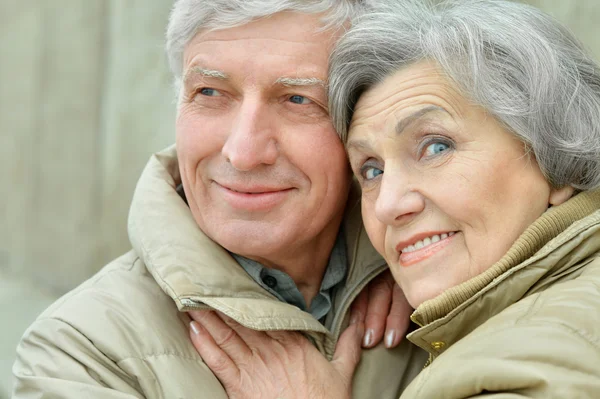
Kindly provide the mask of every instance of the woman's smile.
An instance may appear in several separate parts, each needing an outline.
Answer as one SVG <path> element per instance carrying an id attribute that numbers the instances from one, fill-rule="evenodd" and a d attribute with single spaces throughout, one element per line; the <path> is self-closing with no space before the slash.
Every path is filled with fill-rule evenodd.
<path id="1" fill-rule="evenodd" d="M 402 266 L 410 266 L 420 262 L 429 258 L 433 255 L 441 251 L 452 242 L 452 239 L 456 232 L 450 231 L 452 232 L 429 235 L 425 238 L 417 241 L 412 244 L 405 246 L 405 243 L 400 243 L 396 248 L 399 252 L 399 264 Z M 399 246 L 403 246 L 403 249 L 398 250 Z"/>

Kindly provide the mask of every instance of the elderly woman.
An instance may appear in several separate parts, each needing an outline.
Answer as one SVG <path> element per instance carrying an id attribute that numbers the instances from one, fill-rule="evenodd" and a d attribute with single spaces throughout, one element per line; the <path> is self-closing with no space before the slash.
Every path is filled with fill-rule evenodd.
<path id="1" fill-rule="evenodd" d="M 545 14 L 529 6 L 505 1 L 473 0 L 437 3 L 386 0 L 375 6 L 372 13 L 356 22 L 334 52 L 330 73 L 330 111 L 349 154 L 351 166 L 362 187 L 362 215 L 371 241 L 384 258 L 415 311 L 410 319 L 419 326 L 407 338 L 430 353 L 430 362 L 403 394 L 402 398 L 530 397 L 541 398 L 591 398 L 600 396 L 600 135 L 600 70 L 569 32 Z M 345 397 L 356 360 L 361 324 L 356 322 L 342 338 L 333 362 L 329 364 L 297 334 L 263 334 L 245 330 L 229 320 L 209 313 L 196 313 L 192 336 L 197 348 L 233 397 Z M 280 341 L 277 350 L 266 342 Z"/>

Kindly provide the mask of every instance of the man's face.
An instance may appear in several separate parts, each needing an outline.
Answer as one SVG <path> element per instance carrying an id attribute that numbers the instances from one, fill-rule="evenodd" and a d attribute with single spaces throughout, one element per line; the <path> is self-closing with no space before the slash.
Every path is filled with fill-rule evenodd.
<path id="1" fill-rule="evenodd" d="M 329 120 L 325 85 L 328 57 L 336 38 L 330 31 L 318 32 L 319 16 L 290 13 L 282 13 L 238 27 L 210 32 L 201 31 L 187 46 L 184 53 L 184 82 L 177 120 L 177 148 L 183 184 L 192 213 L 200 228 L 215 241 L 230 251 L 259 261 L 267 265 L 284 256 L 291 256 L 325 237 L 337 234 L 349 188 L 350 174 L 344 148 Z"/>

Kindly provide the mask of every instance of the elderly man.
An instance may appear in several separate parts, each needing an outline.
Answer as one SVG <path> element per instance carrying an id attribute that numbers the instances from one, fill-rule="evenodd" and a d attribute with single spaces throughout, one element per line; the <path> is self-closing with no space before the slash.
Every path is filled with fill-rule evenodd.
<path id="1" fill-rule="evenodd" d="M 387 267 L 372 248 L 362 227 L 344 149 L 328 118 L 326 91 L 327 59 L 334 43 L 359 7 L 350 0 L 311 1 L 181 0 L 174 5 L 167 34 L 167 52 L 179 89 L 176 147 L 154 156 L 146 167 L 134 195 L 128 224 L 133 250 L 105 267 L 101 272 L 51 306 L 24 334 L 13 370 L 16 377 L 14 398 L 52 397 L 75 398 L 227 398 L 223 387 L 197 354 L 188 337 L 189 311 L 208 307 L 218 310 L 247 327 L 259 330 L 296 330 L 305 332 L 320 351 L 331 358 L 342 327 L 348 323 L 351 303 L 369 282 Z M 364 352 L 355 379 L 355 398 L 395 398 L 409 381 L 398 381 L 397 375 L 416 375 L 420 370 L 413 358 L 424 354 L 404 341 L 392 351 L 381 345 Z M 391 329 L 385 340 L 393 347 L 405 331 Z M 382 334 L 367 330 L 365 346 L 371 346 Z M 372 386 L 375 379 L 389 383 Z"/>

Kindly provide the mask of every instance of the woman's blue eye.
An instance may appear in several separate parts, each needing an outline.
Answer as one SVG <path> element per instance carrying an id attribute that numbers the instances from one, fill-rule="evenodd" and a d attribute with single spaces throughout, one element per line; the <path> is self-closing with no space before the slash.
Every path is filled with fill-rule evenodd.
<path id="1" fill-rule="evenodd" d="M 293 95 L 289 97 L 289 100 L 290 102 L 302 105 L 308 104 L 312 101 L 306 97 L 299 95 Z"/>
<path id="2" fill-rule="evenodd" d="M 202 88 L 199 93 L 205 96 L 220 96 L 222 95 L 218 90 L 210 88 Z"/>
<path id="3" fill-rule="evenodd" d="M 424 156 L 432 156 L 437 155 L 441 153 L 450 149 L 450 145 L 440 142 L 436 142 L 429 145 L 425 148 Z"/>
<path id="4" fill-rule="evenodd" d="M 377 168 L 372 167 L 368 167 L 367 169 L 363 171 L 364 178 L 367 180 L 371 180 L 377 177 L 378 175 L 383 174 L 383 171 Z"/>

